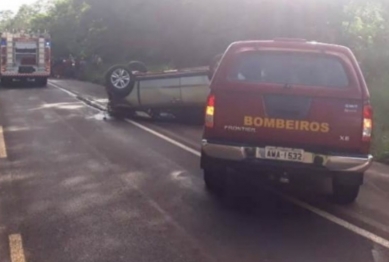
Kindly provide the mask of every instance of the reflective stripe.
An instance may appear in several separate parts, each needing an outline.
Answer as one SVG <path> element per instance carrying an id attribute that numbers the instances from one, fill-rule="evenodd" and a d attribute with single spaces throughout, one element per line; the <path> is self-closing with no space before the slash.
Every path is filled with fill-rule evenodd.
<path id="1" fill-rule="evenodd" d="M 31 77 L 36 76 L 49 76 L 50 74 L 49 72 L 45 71 L 46 72 L 38 73 L 22 74 L 11 72 L 12 73 L 4 72 L 3 71 L 2 76 L 33 76 Z"/>

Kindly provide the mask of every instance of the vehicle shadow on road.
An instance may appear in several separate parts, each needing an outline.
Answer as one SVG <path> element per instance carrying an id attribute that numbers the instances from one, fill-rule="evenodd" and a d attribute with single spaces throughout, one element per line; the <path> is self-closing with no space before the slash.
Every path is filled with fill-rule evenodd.
<path id="1" fill-rule="evenodd" d="M 250 179 L 251 174 L 244 179 L 238 174 L 234 174 L 227 183 L 225 189 L 222 194 L 217 194 L 211 193 L 214 199 L 219 202 L 221 206 L 234 212 L 252 215 L 281 215 L 294 216 L 299 208 L 290 202 L 286 201 L 281 195 L 286 195 L 294 197 L 315 205 L 328 204 L 332 203 L 330 184 L 330 180 L 323 178 L 316 178 L 301 176 L 287 183 L 283 183 L 276 179 L 261 178 L 257 179 Z M 276 195 L 274 192 L 280 192 Z"/>
<path id="2" fill-rule="evenodd" d="M 189 116 L 183 115 L 180 117 L 176 117 L 173 115 L 166 116 L 160 117 L 151 117 L 147 115 L 147 113 L 142 112 L 142 113 L 138 115 L 128 114 L 123 114 L 119 117 L 116 117 L 110 116 L 106 113 L 105 112 L 104 120 L 120 121 L 124 119 L 127 119 L 134 120 L 141 123 L 145 123 L 168 124 L 176 124 L 188 126 L 198 127 L 202 127 L 204 124 L 204 120 L 202 116 L 197 116 L 195 117 L 188 115 Z"/>
<path id="3" fill-rule="evenodd" d="M 46 88 L 46 86 L 41 86 L 37 83 L 30 82 L 28 83 L 23 82 L 19 83 L 14 83 L 10 85 L 4 85 L 0 83 L 1 90 L 2 89 L 39 89 Z"/>
<path id="4" fill-rule="evenodd" d="M 179 124 L 183 125 L 192 126 L 203 126 L 204 122 L 203 118 L 201 117 L 196 117 L 183 115 L 180 117 L 176 117 L 172 116 L 168 117 L 150 118 L 143 117 L 139 116 L 132 117 L 132 119 L 142 122 L 163 123 Z"/>

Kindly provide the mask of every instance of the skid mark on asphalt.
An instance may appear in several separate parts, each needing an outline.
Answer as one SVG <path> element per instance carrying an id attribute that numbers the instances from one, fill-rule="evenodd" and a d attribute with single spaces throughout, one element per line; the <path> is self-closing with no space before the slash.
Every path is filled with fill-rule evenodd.
<path id="1" fill-rule="evenodd" d="M 13 234 L 9 236 L 9 246 L 10 250 L 11 262 L 26 262 L 24 251 L 23 247 L 22 238 L 20 234 Z"/>
<path id="2" fill-rule="evenodd" d="M 0 126 L 0 158 L 7 158 L 7 153 L 6 146 L 4 138 L 4 131 L 2 126 Z"/>

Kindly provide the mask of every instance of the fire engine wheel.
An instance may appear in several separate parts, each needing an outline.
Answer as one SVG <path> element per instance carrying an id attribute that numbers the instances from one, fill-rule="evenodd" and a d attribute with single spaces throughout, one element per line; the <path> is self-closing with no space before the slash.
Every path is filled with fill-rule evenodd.
<path id="1" fill-rule="evenodd" d="M 44 77 L 42 78 L 38 78 L 36 79 L 37 83 L 38 86 L 41 87 L 46 87 L 48 82 L 48 79 Z"/>
<path id="2" fill-rule="evenodd" d="M 131 71 L 127 66 L 121 65 L 118 65 L 111 67 L 106 74 L 105 78 L 106 86 L 107 89 L 110 94 L 116 97 L 120 98 L 125 97 L 129 95 L 133 89 L 135 84 L 135 80 L 133 75 Z"/>
<path id="3" fill-rule="evenodd" d="M 4 87 L 10 87 L 12 84 L 12 78 L 4 77 L 2 77 L 1 80 L 1 86 Z"/>

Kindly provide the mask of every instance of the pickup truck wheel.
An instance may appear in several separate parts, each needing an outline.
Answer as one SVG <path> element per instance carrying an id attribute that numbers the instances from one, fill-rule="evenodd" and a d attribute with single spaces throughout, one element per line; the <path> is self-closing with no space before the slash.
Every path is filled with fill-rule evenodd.
<path id="1" fill-rule="evenodd" d="M 118 65 L 111 67 L 107 72 L 105 76 L 105 80 L 107 91 L 112 95 L 116 97 L 121 98 L 128 96 L 132 91 L 134 87 L 135 83 L 135 80 L 133 75 L 131 71 L 127 66 L 121 65 Z"/>
<path id="2" fill-rule="evenodd" d="M 337 184 L 336 180 L 333 180 L 333 187 L 332 185 L 333 195 L 334 199 L 337 204 L 345 205 L 353 203 L 356 199 L 359 193 L 360 185 L 354 184 L 356 185 L 350 185 L 338 183 Z"/>
<path id="3" fill-rule="evenodd" d="M 224 170 L 212 168 L 205 168 L 203 172 L 204 172 L 204 179 L 205 185 L 208 191 L 218 194 L 222 194 L 225 188 L 225 184 L 226 178 L 224 173 L 226 173 L 222 171 Z"/>

